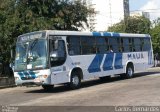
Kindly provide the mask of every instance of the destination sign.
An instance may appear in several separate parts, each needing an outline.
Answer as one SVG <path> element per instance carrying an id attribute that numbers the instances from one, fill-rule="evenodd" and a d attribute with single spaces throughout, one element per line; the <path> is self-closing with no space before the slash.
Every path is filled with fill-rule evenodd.
<path id="1" fill-rule="evenodd" d="M 36 39 L 43 38 L 45 37 L 45 33 L 43 32 L 37 32 L 35 33 L 25 34 L 21 36 L 18 37 L 18 42 L 24 42 Z"/>

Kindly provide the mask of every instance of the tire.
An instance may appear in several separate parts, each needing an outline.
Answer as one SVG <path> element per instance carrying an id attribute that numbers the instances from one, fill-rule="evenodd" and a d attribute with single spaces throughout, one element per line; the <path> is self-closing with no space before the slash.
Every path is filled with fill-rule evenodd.
<path id="1" fill-rule="evenodd" d="M 53 90 L 54 86 L 55 85 L 42 85 L 42 87 L 45 91 L 49 91 Z"/>
<path id="2" fill-rule="evenodd" d="M 132 78 L 134 73 L 133 66 L 129 65 L 128 65 L 126 69 L 126 71 L 125 78 L 130 79 L 128 78 Z"/>
<path id="3" fill-rule="evenodd" d="M 126 69 L 126 73 L 121 75 L 122 78 L 128 78 L 126 79 L 132 78 L 134 73 L 133 66 L 132 65 L 128 65 Z"/>
<path id="4" fill-rule="evenodd" d="M 106 76 L 104 77 L 100 77 L 98 78 L 102 81 L 106 81 L 111 79 L 111 76 Z"/>
<path id="5" fill-rule="evenodd" d="M 77 72 L 73 72 L 71 75 L 70 84 L 70 88 L 74 90 L 75 89 L 76 89 L 80 88 L 81 84 L 81 80 L 80 76 Z"/>

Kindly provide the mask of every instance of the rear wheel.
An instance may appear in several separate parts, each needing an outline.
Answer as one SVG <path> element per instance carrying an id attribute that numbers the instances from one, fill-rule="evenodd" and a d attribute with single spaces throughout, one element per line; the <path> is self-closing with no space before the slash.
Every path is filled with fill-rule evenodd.
<path id="1" fill-rule="evenodd" d="M 49 91 L 53 90 L 54 86 L 55 85 L 42 85 L 42 87 L 45 91 Z"/>
<path id="2" fill-rule="evenodd" d="M 133 77 L 134 71 L 132 66 L 128 66 L 126 72 L 126 78 L 132 78 Z"/>
<path id="3" fill-rule="evenodd" d="M 81 79 L 79 74 L 77 72 L 73 72 L 71 76 L 70 87 L 72 89 L 76 89 L 80 88 L 81 83 Z"/>
<path id="4" fill-rule="evenodd" d="M 132 65 L 128 65 L 126 69 L 126 73 L 121 75 L 122 78 L 132 78 L 134 73 L 133 66 Z"/>

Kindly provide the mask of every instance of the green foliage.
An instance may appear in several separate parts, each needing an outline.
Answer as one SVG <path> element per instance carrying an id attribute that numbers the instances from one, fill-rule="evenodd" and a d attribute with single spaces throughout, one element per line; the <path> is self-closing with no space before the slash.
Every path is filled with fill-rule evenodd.
<path id="1" fill-rule="evenodd" d="M 112 26 L 108 28 L 108 32 L 115 32 L 124 33 L 125 32 L 125 28 L 124 21 L 122 21 L 118 23 L 113 25 L 114 26 Z"/>
<path id="2" fill-rule="evenodd" d="M 87 18 L 89 14 L 93 14 L 94 12 L 87 8 L 85 0 L 81 1 L 82 0 L 0 0 L 0 32 L 0 57 L 5 61 L 9 61 L 10 59 L 10 52 L 11 48 L 14 49 L 16 39 L 18 35 L 29 32 L 33 31 L 42 30 L 55 30 L 53 29 L 60 30 L 77 30 L 84 27 L 84 25 L 88 25 L 87 20 Z"/>
<path id="3" fill-rule="evenodd" d="M 123 20 L 120 22 L 108 28 L 108 31 L 114 32 L 118 32 L 133 33 L 149 33 L 150 29 L 150 24 L 151 26 L 150 20 L 142 16 L 137 16 L 133 17 L 129 17 L 124 20 Z"/>
<path id="4" fill-rule="evenodd" d="M 160 20 L 159 22 L 160 19 L 160 18 L 156 20 L 156 24 L 154 23 L 155 26 L 151 29 L 150 33 L 152 38 L 153 45 L 154 53 L 159 53 L 160 55 Z"/>

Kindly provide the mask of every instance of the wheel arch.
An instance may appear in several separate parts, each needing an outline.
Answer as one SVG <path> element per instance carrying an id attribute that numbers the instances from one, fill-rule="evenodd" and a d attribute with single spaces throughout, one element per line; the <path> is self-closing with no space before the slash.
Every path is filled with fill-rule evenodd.
<path id="1" fill-rule="evenodd" d="M 70 72 L 70 76 L 69 74 L 70 78 L 73 72 L 78 72 L 78 74 L 79 74 L 81 79 L 83 79 L 83 72 L 81 68 L 80 67 L 77 67 L 73 68 Z"/>
<path id="2" fill-rule="evenodd" d="M 133 62 L 131 61 L 130 61 L 126 63 L 125 72 L 125 74 L 128 66 L 132 66 L 133 67 L 133 71 L 135 71 L 135 67 Z"/>

